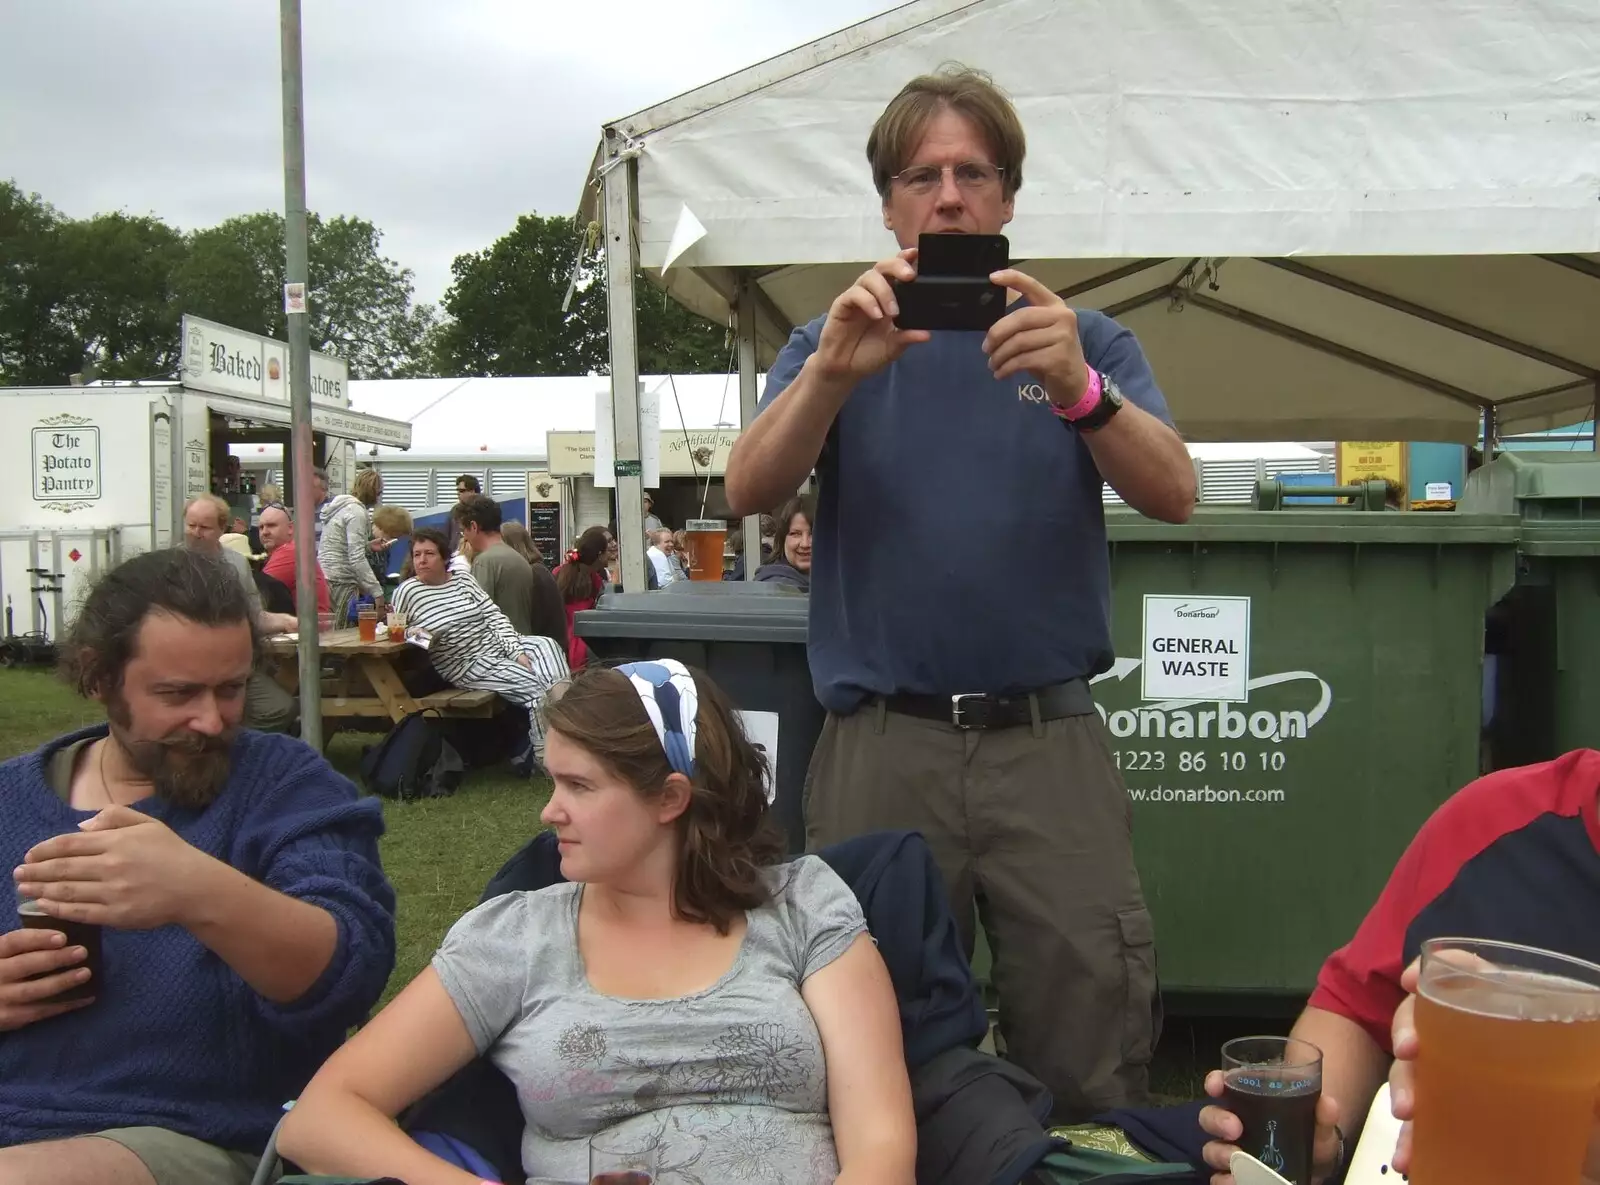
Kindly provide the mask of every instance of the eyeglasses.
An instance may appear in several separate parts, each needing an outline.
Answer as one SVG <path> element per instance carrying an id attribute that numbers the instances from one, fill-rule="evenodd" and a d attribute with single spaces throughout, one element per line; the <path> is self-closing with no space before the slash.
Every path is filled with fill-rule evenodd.
<path id="1" fill-rule="evenodd" d="M 890 178 L 891 182 L 898 184 L 902 191 L 917 196 L 925 196 L 939 187 L 947 170 L 952 173 L 958 189 L 971 193 L 987 191 L 998 184 L 1005 169 L 984 162 L 970 161 L 951 166 L 922 165 L 906 169 Z"/>
<path id="2" fill-rule="evenodd" d="M 276 510 L 288 513 L 288 508 L 283 502 L 268 502 L 261 505 L 260 509 L 261 513 L 270 510 Z"/>

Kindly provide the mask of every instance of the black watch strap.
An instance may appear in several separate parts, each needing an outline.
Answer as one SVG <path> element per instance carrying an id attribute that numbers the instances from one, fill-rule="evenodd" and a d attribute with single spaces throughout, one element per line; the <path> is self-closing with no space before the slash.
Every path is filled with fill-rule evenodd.
<path id="1" fill-rule="evenodd" d="M 1102 393 L 1100 401 L 1088 414 L 1073 422 L 1072 426 L 1081 432 L 1094 432 L 1104 427 L 1122 408 L 1124 401 L 1121 391 L 1108 376 L 1101 375 Z"/>

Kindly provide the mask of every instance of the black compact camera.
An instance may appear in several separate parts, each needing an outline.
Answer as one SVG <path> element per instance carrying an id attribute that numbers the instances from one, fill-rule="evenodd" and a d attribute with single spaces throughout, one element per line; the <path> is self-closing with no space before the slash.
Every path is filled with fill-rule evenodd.
<path id="1" fill-rule="evenodd" d="M 1010 267 L 1008 240 L 1005 236 L 949 233 L 919 235 L 916 280 L 892 283 L 899 310 L 894 322 L 899 329 L 985 331 L 1006 312 L 1008 290 L 989 281 L 990 274 Z"/>

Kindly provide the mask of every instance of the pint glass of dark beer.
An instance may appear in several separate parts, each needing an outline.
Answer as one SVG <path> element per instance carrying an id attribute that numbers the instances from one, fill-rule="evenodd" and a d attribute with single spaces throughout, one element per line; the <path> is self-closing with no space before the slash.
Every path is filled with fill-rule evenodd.
<path id="1" fill-rule="evenodd" d="M 1315 1128 L 1315 1112 L 1322 1085 L 1322 1052 L 1315 1045 L 1291 1037 L 1242 1037 L 1223 1045 L 1224 1092 L 1222 1105 L 1239 1117 L 1244 1130 L 1237 1146 L 1296 1185 L 1311 1185 Z"/>
<path id="2" fill-rule="evenodd" d="M 81 946 L 87 953 L 84 962 L 77 965 L 89 968 L 90 978 L 82 983 L 72 986 L 39 1003 L 64 1003 L 91 998 L 98 994 L 101 976 L 101 927 L 97 925 L 68 921 L 47 915 L 37 902 L 25 897 L 19 892 L 17 896 L 18 921 L 22 929 L 55 930 L 66 937 L 66 947 Z M 63 968 L 28 978 L 38 979 L 73 968 Z"/>

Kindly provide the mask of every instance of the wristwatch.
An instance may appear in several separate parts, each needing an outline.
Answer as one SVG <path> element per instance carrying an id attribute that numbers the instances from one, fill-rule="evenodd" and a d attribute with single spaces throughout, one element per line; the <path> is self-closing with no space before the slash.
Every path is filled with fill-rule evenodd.
<path id="1" fill-rule="evenodd" d="M 1122 409 L 1125 401 L 1119 386 L 1108 376 L 1103 375 L 1088 367 L 1089 382 L 1083 399 L 1069 409 L 1052 404 L 1052 412 L 1066 424 L 1080 432 L 1088 433 L 1100 430 Z"/>

